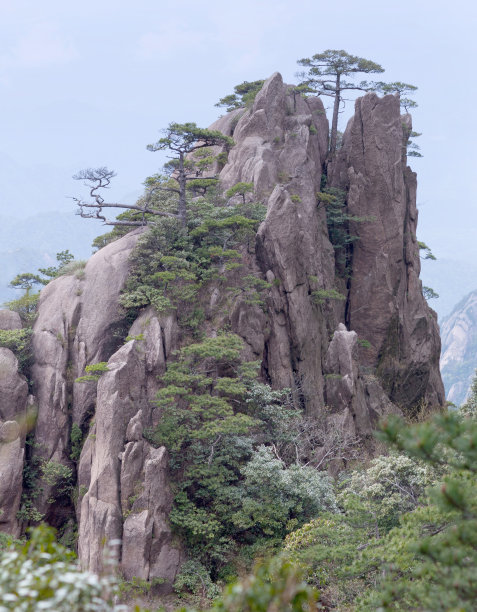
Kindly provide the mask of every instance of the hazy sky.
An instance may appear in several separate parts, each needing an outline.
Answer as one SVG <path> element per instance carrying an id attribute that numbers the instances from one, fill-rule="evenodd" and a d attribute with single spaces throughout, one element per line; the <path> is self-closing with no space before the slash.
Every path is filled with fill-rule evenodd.
<path id="1" fill-rule="evenodd" d="M 477 81 L 474 77 L 476 53 L 477 8 L 473 0 L 378 0 L 343 0 L 336 2 L 317 0 L 261 0 L 220 1 L 164 0 L 81 0 L 75 3 L 62 0 L 0 0 L 0 166 L 17 168 L 12 175 L 0 171 L 0 213 L 22 216 L 28 207 L 19 195 L 15 201 L 15 181 L 29 181 L 28 170 L 34 167 L 30 176 L 46 178 L 37 190 L 47 189 L 50 209 L 75 209 L 63 196 L 78 190 L 70 175 L 87 166 L 107 165 L 117 171 L 115 197 L 122 198 L 139 190 L 145 177 L 159 170 L 159 155 L 147 152 L 145 146 L 159 137 L 159 130 L 172 121 L 192 121 L 207 127 L 222 111 L 213 104 L 241 81 L 268 77 L 276 70 L 293 83 L 297 60 L 332 47 L 376 61 L 386 68 L 383 80 L 402 80 L 419 86 L 416 99 L 420 107 L 413 113 L 415 130 L 423 133 L 419 141 L 424 158 L 411 161 L 419 180 L 418 201 L 420 208 L 419 238 L 429 243 L 438 257 L 477 259 L 477 211 L 474 184 L 477 162 L 474 109 L 477 98 Z M 7 202 L 1 194 L 10 194 Z"/>

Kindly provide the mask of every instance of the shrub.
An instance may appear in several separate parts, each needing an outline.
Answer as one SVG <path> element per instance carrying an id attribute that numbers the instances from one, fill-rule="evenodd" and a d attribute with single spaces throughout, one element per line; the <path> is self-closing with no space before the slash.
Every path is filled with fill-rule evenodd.
<path id="1" fill-rule="evenodd" d="M 26 374 L 32 357 L 31 342 L 32 330 L 29 328 L 22 328 L 24 329 L 8 330 L 0 330 L 0 346 L 10 349 L 18 359 L 20 372 L 21 371 Z"/>
<path id="2" fill-rule="evenodd" d="M 286 468 L 283 462 L 273 454 L 270 448 L 261 445 L 253 454 L 251 459 L 241 470 L 245 478 L 240 487 L 241 507 L 233 516 L 234 523 L 241 529 L 249 529 L 267 536 L 282 537 L 294 526 L 302 525 L 306 520 L 324 511 L 337 510 L 332 484 L 327 474 L 308 467 L 303 467 L 296 464 Z"/>
<path id="3" fill-rule="evenodd" d="M 100 612 L 125 610 L 125 608 L 113 605 L 113 596 L 114 580 L 109 577 L 99 577 L 88 572 L 82 572 L 74 560 L 74 554 L 56 542 L 53 529 L 42 526 L 31 530 L 29 541 L 19 546 L 10 548 L 0 556 L 0 612 L 37 612 L 41 610 L 55 612 Z"/>

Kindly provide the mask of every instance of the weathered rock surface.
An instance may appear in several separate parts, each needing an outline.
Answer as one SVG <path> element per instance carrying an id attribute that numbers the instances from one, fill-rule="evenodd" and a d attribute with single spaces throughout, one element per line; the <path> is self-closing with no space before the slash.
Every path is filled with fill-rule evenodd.
<path id="1" fill-rule="evenodd" d="M 353 244 L 351 277 L 349 281 L 346 323 L 349 329 L 356 331 L 360 339 L 369 341 L 371 346 L 361 354 L 361 362 L 375 368 L 392 400 L 400 405 L 409 407 L 423 400 L 433 405 L 443 405 L 444 393 L 438 369 L 440 342 L 436 315 L 428 306 L 422 295 L 419 252 L 416 237 L 417 213 L 416 202 L 416 175 L 406 166 L 405 145 L 410 126 L 410 116 L 400 117 L 399 99 L 394 96 L 378 97 L 373 93 L 356 100 L 355 115 L 348 124 L 343 140 L 343 145 L 329 169 L 330 184 L 347 191 L 348 212 L 354 216 L 365 218 L 365 222 L 351 222 L 350 232 L 360 238 Z"/>
<path id="2" fill-rule="evenodd" d="M 331 319 L 330 330 L 335 326 L 334 316 L 312 302 L 310 295 L 312 289 L 330 289 L 334 283 L 333 249 L 328 239 L 324 210 L 317 210 L 316 193 L 320 188 L 321 175 L 327 149 L 328 123 L 321 100 L 314 98 L 305 100 L 299 95 L 294 95 L 290 86 L 284 84 L 280 75 L 275 72 L 259 93 L 251 109 L 242 114 L 232 134 L 236 143 L 220 176 L 223 186 L 229 187 L 240 181 L 254 183 L 256 196 L 264 201 L 268 208 L 266 219 L 259 229 L 256 245 L 256 269 L 272 282 L 265 324 L 255 324 L 257 316 L 247 316 L 243 307 L 235 329 L 247 341 L 254 339 L 253 351 L 263 359 L 266 376 L 275 387 L 293 387 L 299 390 L 300 401 L 310 413 L 316 412 L 323 403 L 322 357 L 328 343 L 327 318 Z M 231 129 L 225 117 L 212 125 L 216 129 Z M 257 334 L 255 328 L 260 327 L 266 333 Z M 247 330 L 247 318 L 254 322 Z"/>
<path id="3" fill-rule="evenodd" d="M 15 536 L 20 536 L 20 526 L 16 515 L 19 509 L 22 490 L 22 479 L 24 455 L 24 449 L 19 424 L 15 421 L 5 421 L 0 426 L 0 530 Z"/>
<path id="4" fill-rule="evenodd" d="M 20 526 L 16 516 L 19 509 L 22 490 L 22 479 L 24 456 L 24 436 L 21 427 L 26 415 L 28 395 L 28 386 L 24 377 L 18 373 L 18 361 L 14 354 L 8 348 L 0 348 L 0 530 L 16 536 L 20 535 Z"/>
<path id="5" fill-rule="evenodd" d="M 4 421 L 11 420 L 20 415 L 25 410 L 28 393 L 28 386 L 24 376 L 20 375 L 18 371 L 18 361 L 12 351 L 4 347 L 0 347 L 0 420 Z"/>
<path id="6" fill-rule="evenodd" d="M 127 276 L 129 255 L 136 244 L 140 231 L 136 231 L 110 244 L 91 257 L 84 270 L 76 274 L 62 276 L 54 280 L 43 289 L 39 303 L 38 316 L 33 329 L 33 349 L 35 357 L 32 375 L 38 413 L 35 436 L 41 443 L 36 452 L 44 459 L 71 465 L 69 457 L 70 432 L 73 421 L 82 427 L 94 412 L 96 385 L 74 383 L 76 378 L 83 375 L 85 366 L 89 364 L 107 360 L 118 345 L 118 339 L 114 334 L 122 323 L 123 317 L 119 307 L 119 295 Z M 45 485 L 43 494 L 37 502 L 39 511 L 46 513 L 46 519 L 55 524 L 56 507 L 46 502 L 52 495 L 51 487 Z"/>
<path id="7" fill-rule="evenodd" d="M 10 330 L 21 329 L 22 325 L 20 317 L 18 313 L 14 311 L 6 310 L 0 310 L 0 330 Z"/>
<path id="8" fill-rule="evenodd" d="M 446 390 L 448 400 L 458 405 L 464 403 L 469 393 L 470 388 L 477 366 L 477 291 L 473 291 L 459 302 L 449 316 L 443 319 L 441 325 L 442 346 L 441 361 L 441 371 Z"/>
<path id="9" fill-rule="evenodd" d="M 174 333 L 174 321 L 170 317 L 161 324 L 150 308 L 134 324 L 132 332 L 141 330 L 142 339 L 131 340 L 119 349 L 108 361 L 108 372 L 102 376 L 98 385 L 94 431 L 90 445 L 84 447 L 79 466 L 80 486 L 88 489 L 81 502 L 79 541 L 79 556 L 83 565 L 95 571 L 102 571 L 104 541 L 121 540 L 120 566 L 127 580 L 135 576 L 141 579 L 161 578 L 171 584 L 177 571 L 181 557 L 181 551 L 172 544 L 172 536 L 167 521 L 172 501 L 167 476 L 167 455 L 164 448 L 154 449 L 143 437 L 143 429 L 157 421 L 151 402 L 157 390 L 156 375 L 164 371 L 165 359 L 172 345 L 171 337 Z"/>
<path id="10" fill-rule="evenodd" d="M 325 377 L 325 397 L 326 403 L 333 413 L 339 415 L 343 427 L 347 432 L 348 436 L 366 437 L 371 435 L 381 415 L 399 412 L 386 395 L 379 384 L 375 377 L 360 375 L 358 348 L 358 337 L 355 331 L 348 331 L 342 322 L 334 333 L 327 352 L 324 365 Z"/>

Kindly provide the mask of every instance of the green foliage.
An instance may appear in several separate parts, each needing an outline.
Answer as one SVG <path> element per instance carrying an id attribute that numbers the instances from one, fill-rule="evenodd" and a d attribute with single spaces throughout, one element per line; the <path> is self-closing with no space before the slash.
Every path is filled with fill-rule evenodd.
<path id="1" fill-rule="evenodd" d="M 10 349 L 14 353 L 18 360 L 19 364 L 19 369 L 26 375 L 32 358 L 31 340 L 32 332 L 31 328 L 22 328 L 24 329 L 8 330 L 0 330 L 0 346 Z"/>
<path id="2" fill-rule="evenodd" d="M 435 299 L 439 298 L 439 294 L 435 292 L 432 288 L 427 286 L 423 286 L 422 288 L 422 292 L 425 299 L 428 300 Z"/>
<path id="3" fill-rule="evenodd" d="M 375 90 L 384 95 L 391 94 L 399 94 L 401 107 L 407 112 L 412 108 L 416 108 L 418 106 L 416 102 L 408 97 L 405 97 L 413 94 L 417 91 L 418 87 L 402 82 L 397 82 L 389 83 L 379 82 L 375 84 Z"/>
<path id="4" fill-rule="evenodd" d="M 171 522 L 202 563 L 209 556 L 221 557 L 227 545 L 227 529 L 223 515 L 227 513 L 224 497 L 228 486 L 239 478 L 239 465 L 250 453 L 250 443 L 242 439 L 256 423 L 255 419 L 239 410 L 246 390 L 256 373 L 256 364 L 242 363 L 240 358 L 243 342 L 239 337 L 232 334 L 223 334 L 186 346 L 179 352 L 177 361 L 169 364 L 168 369 L 162 380 L 165 385 L 158 393 L 157 403 L 164 413 L 156 429 L 144 433 L 153 444 L 164 444 L 169 450 L 172 470 L 177 486 L 175 504 L 170 516 Z"/>
<path id="5" fill-rule="evenodd" d="M 351 568 L 353 563 L 360 554 L 360 550 L 370 543 L 374 546 L 375 540 L 369 538 L 365 529 L 358 525 L 351 524 L 344 514 L 324 515 L 304 525 L 299 529 L 287 535 L 283 549 L 283 554 L 291 561 L 303 569 L 305 578 L 308 584 L 320 591 L 320 603 L 324 604 L 325 609 L 346 609 L 363 589 L 366 581 L 374 579 L 374 573 L 369 572 L 356 575 Z"/>
<path id="6" fill-rule="evenodd" d="M 379 608 L 385 610 L 416 609 L 433 610 L 473 610 L 477 596 L 477 584 L 475 580 L 475 568 L 477 563 L 477 422 L 474 418 L 453 412 L 436 415 L 431 421 L 407 427 L 398 419 L 389 417 L 384 423 L 381 436 L 411 457 L 425 462 L 428 466 L 445 472 L 441 484 L 430 491 L 429 505 L 418 509 L 403 517 L 401 527 L 391 532 L 384 548 L 385 557 L 390 560 L 389 569 L 381 583 L 363 598 L 360 609 Z"/>
<path id="7" fill-rule="evenodd" d="M 247 193 L 253 193 L 254 189 L 253 183 L 239 182 L 225 192 L 225 196 L 228 200 L 237 195 L 242 196 L 243 202 L 245 205 L 245 197 Z"/>
<path id="8" fill-rule="evenodd" d="M 318 206 L 322 205 L 325 206 L 328 231 L 329 238 L 335 250 L 335 258 L 337 269 L 339 274 L 345 277 L 351 275 L 352 255 L 352 245 L 359 237 L 351 233 L 352 224 L 357 224 L 374 221 L 374 217 L 361 217 L 354 215 L 348 214 L 346 199 L 347 195 L 345 191 L 337 188 L 329 188 L 325 186 L 322 191 L 317 193 Z"/>
<path id="9" fill-rule="evenodd" d="M 436 258 L 433 254 L 430 248 L 423 242 L 418 240 L 418 244 L 419 250 L 423 250 L 425 253 L 425 255 L 423 259 L 428 260 L 436 260 Z"/>
<path id="10" fill-rule="evenodd" d="M 402 454 L 393 453 L 387 456 L 380 456 L 372 460 L 369 467 L 365 470 L 355 470 L 346 484 L 346 488 L 340 496 L 340 501 L 345 509 L 350 507 L 355 515 L 361 514 L 360 520 L 379 538 L 381 533 L 386 532 L 399 523 L 399 517 L 403 514 L 416 508 L 427 487 L 437 479 L 438 473 L 427 465 L 419 461 L 414 460 Z"/>
<path id="11" fill-rule="evenodd" d="M 312 291 L 311 296 L 313 301 L 318 304 L 324 303 L 327 300 L 335 300 L 342 301 L 346 300 L 346 296 L 338 292 L 336 289 L 333 288 L 328 290 L 323 289 L 315 290 L 317 291 Z"/>
<path id="12" fill-rule="evenodd" d="M 245 304 L 256 305 L 263 308 L 265 304 L 263 293 L 272 287 L 272 285 L 266 281 L 254 275 L 246 275 L 241 280 L 241 286 L 234 288 L 228 288 L 235 300 L 240 295 Z"/>
<path id="13" fill-rule="evenodd" d="M 200 147 L 208 147 L 226 144 L 233 147 L 234 142 L 232 138 L 228 137 L 216 130 L 211 130 L 199 127 L 194 123 L 190 122 L 182 124 L 172 122 L 164 131 L 164 136 L 158 140 L 155 144 L 148 145 L 147 149 L 153 151 L 169 149 L 173 151 L 181 151 L 188 153 L 193 151 Z"/>
<path id="14" fill-rule="evenodd" d="M 41 467 L 43 481 L 44 480 L 48 485 L 57 487 L 60 486 L 62 490 L 71 490 L 72 469 L 62 464 L 50 460 L 43 463 Z"/>
<path id="15" fill-rule="evenodd" d="M 98 236 L 94 239 L 91 245 L 94 253 L 123 236 L 127 234 L 131 229 L 127 226 L 121 226 L 119 225 L 114 227 L 112 231 L 106 233 Z M 128 212 L 122 213 L 117 216 L 117 220 L 121 221 L 126 218 L 130 218 L 134 215 Z"/>
<path id="16" fill-rule="evenodd" d="M 30 273 L 20 273 L 10 282 L 9 286 L 13 288 L 19 288 L 24 289 L 26 293 L 29 293 L 32 288 L 34 284 L 45 284 L 44 280 L 37 275 Z"/>
<path id="17" fill-rule="evenodd" d="M 69 252 L 69 250 L 65 250 L 60 252 L 56 254 L 56 258 L 58 262 L 58 266 L 55 267 L 51 266 L 47 268 L 44 268 L 37 270 L 42 274 L 48 278 L 40 280 L 43 284 L 47 284 L 49 280 L 54 278 L 63 273 L 65 268 L 74 261 L 74 255 Z"/>
<path id="18" fill-rule="evenodd" d="M 5 302 L 4 306 L 10 310 L 18 312 L 23 323 L 27 325 L 32 325 L 36 317 L 37 306 L 40 295 L 39 293 L 33 294 L 27 291 L 24 295 L 17 299 Z"/>
<path id="19" fill-rule="evenodd" d="M 97 363 L 91 364 L 85 367 L 85 371 L 88 373 L 97 374 L 102 374 L 110 370 L 109 369 L 107 363 L 108 362 L 99 362 Z"/>
<path id="20" fill-rule="evenodd" d="M 234 93 L 230 94 L 219 100 L 219 102 L 214 106 L 221 107 L 226 106 L 227 112 L 240 108 L 251 106 L 256 96 L 261 89 L 265 81 L 263 80 L 258 80 L 251 82 L 246 81 L 234 87 Z"/>
<path id="21" fill-rule="evenodd" d="M 221 598 L 213 605 L 212 610 L 222 612 L 312 612 L 317 610 L 316 600 L 318 599 L 318 593 L 303 581 L 303 571 L 296 565 L 291 563 L 283 557 L 275 557 L 271 561 L 257 565 L 252 574 L 243 580 L 229 585 L 225 590 Z"/>
<path id="22" fill-rule="evenodd" d="M 76 462 L 79 461 L 80 456 L 83 444 L 83 433 L 80 427 L 77 423 L 73 423 L 71 428 L 70 437 L 71 448 L 70 457 L 71 460 Z"/>
<path id="23" fill-rule="evenodd" d="M 220 594 L 220 590 L 217 585 L 212 582 L 208 571 L 204 565 L 197 561 L 193 560 L 189 560 L 182 565 L 174 583 L 174 591 L 180 595 L 187 593 L 200 596 L 201 598 L 210 600 L 215 598 Z"/>
<path id="24" fill-rule="evenodd" d="M 56 542 L 53 529 L 42 526 L 31 530 L 29 539 L 26 543 L 12 547 L 0 555 L 0 611 L 33 612 L 40 610 L 55 612 L 98 612 L 120 610 L 113 602 L 114 579 L 106 577 L 100 578 L 88 572 L 82 572 L 74 560 L 74 554 Z"/>
<path id="25" fill-rule="evenodd" d="M 106 373 L 109 369 L 106 362 L 100 362 L 88 365 L 85 368 L 86 375 L 76 378 L 75 381 L 76 383 L 97 382 L 102 374 Z"/>
<path id="26" fill-rule="evenodd" d="M 155 445 L 164 445 L 169 449 L 171 471 L 176 487 L 175 503 L 170 515 L 170 522 L 186 543 L 189 550 L 214 576 L 230 558 L 234 542 L 245 542 L 250 545 L 268 535 L 278 540 L 290 529 L 301 524 L 315 513 L 335 508 L 332 488 L 327 476 L 313 469 L 294 465 L 288 466 L 271 455 L 271 451 L 263 445 L 273 439 L 280 449 L 285 447 L 289 439 L 288 425 L 297 412 L 283 405 L 290 391 L 275 391 L 254 381 L 258 364 L 243 362 L 240 357 L 243 341 L 233 334 L 222 334 L 182 348 L 162 379 L 164 386 L 158 393 L 157 404 L 163 414 L 156 428 L 145 431 L 145 437 Z M 263 444 L 257 451 L 253 452 L 254 440 Z"/>
<path id="27" fill-rule="evenodd" d="M 477 371 L 474 377 L 472 383 L 469 396 L 467 400 L 461 407 L 460 412 L 463 416 L 475 419 L 477 419 Z"/>
<path id="28" fill-rule="evenodd" d="M 308 69 L 299 75 L 303 80 L 299 85 L 309 91 L 313 91 L 320 95 L 334 97 L 334 103 L 330 143 L 330 156 L 333 156 L 337 148 L 337 138 L 338 118 L 340 106 L 344 101 L 343 93 L 350 90 L 371 91 L 377 88 L 376 83 L 362 81 L 358 84 L 346 79 L 360 73 L 381 73 L 385 70 L 378 64 L 366 59 L 351 55 L 343 50 L 327 50 L 322 53 L 316 54 L 311 57 L 298 60 L 298 64 Z"/>
<path id="29" fill-rule="evenodd" d="M 296 464 L 287 468 L 282 460 L 274 456 L 270 448 L 261 445 L 252 455 L 251 459 L 241 470 L 245 478 L 241 486 L 241 507 L 233 516 L 234 522 L 240 530 L 251 530 L 258 535 L 281 538 L 293 527 L 322 512 L 336 510 L 333 487 L 327 474 L 308 467 L 303 467 Z"/>
<path id="30" fill-rule="evenodd" d="M 86 260 L 78 260 L 76 261 L 72 261 L 59 268 L 57 272 L 56 277 L 64 275 L 75 275 L 79 279 L 83 279 L 85 275 L 84 270 L 86 266 Z"/>
<path id="31" fill-rule="evenodd" d="M 217 206 L 203 198 L 190 203 L 188 219 L 188 233 L 184 234 L 176 219 L 163 219 L 142 236 L 130 259 L 131 265 L 126 287 L 121 297 L 123 308 L 134 310 L 150 304 L 160 313 L 165 313 L 173 309 L 177 310 L 180 325 L 194 333 L 198 330 L 204 314 L 197 305 L 199 293 L 208 283 L 240 265 L 241 255 L 238 248 L 254 236 L 259 223 L 264 217 L 263 205 L 251 203 L 241 203 L 235 206 Z"/>
<path id="32" fill-rule="evenodd" d="M 149 581 L 132 576 L 131 580 L 119 580 L 117 587 L 117 593 L 120 598 L 127 597 L 136 597 L 148 595 L 154 587 L 164 583 L 164 579 L 160 578 L 153 578 Z"/>

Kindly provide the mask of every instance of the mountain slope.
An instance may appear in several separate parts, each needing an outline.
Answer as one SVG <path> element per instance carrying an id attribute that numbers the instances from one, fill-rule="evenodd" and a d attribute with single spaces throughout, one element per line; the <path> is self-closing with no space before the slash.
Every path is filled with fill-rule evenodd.
<path id="1" fill-rule="evenodd" d="M 442 348 L 441 361 L 441 372 L 448 400 L 458 405 L 462 404 L 466 400 L 477 365 L 477 289 L 462 299 L 454 308 L 451 314 L 443 319 L 441 325 Z"/>

